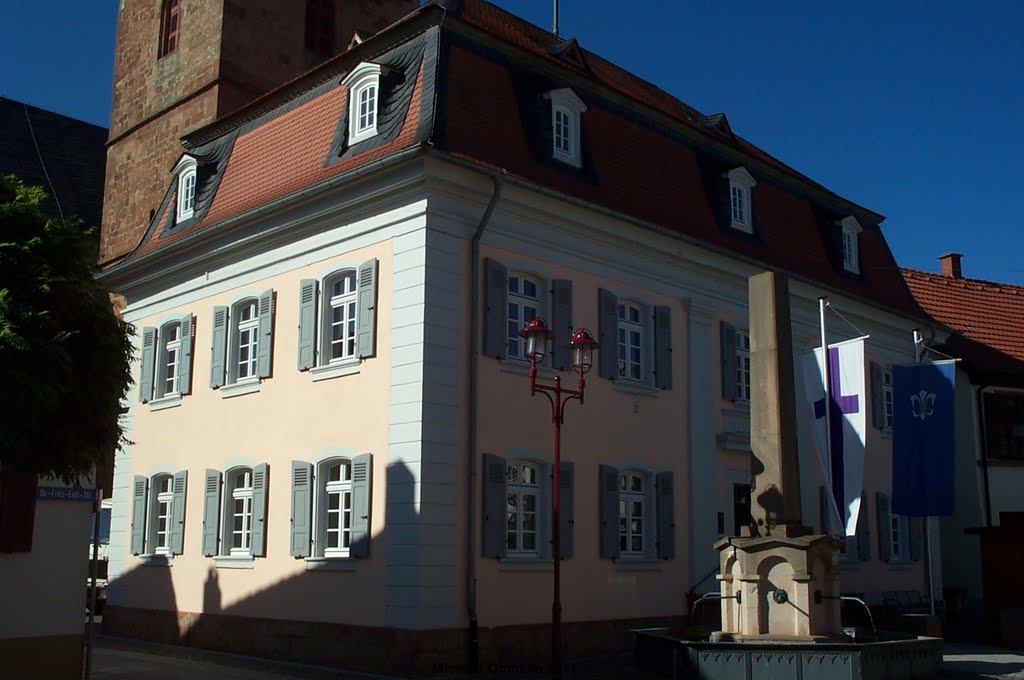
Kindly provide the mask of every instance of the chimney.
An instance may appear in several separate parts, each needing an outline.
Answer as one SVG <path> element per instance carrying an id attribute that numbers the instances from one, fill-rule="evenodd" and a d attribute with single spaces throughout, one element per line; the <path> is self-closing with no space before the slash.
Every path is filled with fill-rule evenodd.
<path id="1" fill-rule="evenodd" d="M 943 276 L 959 279 L 962 278 L 961 259 L 964 255 L 957 253 L 949 253 L 938 258 L 941 264 L 941 272 Z"/>

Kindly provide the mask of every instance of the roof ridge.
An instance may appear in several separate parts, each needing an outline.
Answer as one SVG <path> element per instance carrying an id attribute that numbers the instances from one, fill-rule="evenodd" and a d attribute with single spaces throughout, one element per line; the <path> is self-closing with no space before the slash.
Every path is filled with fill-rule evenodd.
<path id="1" fill-rule="evenodd" d="M 929 272 L 908 267 L 900 267 L 901 272 L 907 272 L 914 274 L 922 275 L 930 278 L 947 282 L 973 283 L 996 288 L 1011 289 L 1024 293 L 1024 286 L 1010 283 L 993 281 L 968 277 L 952 277 L 939 273 Z"/>

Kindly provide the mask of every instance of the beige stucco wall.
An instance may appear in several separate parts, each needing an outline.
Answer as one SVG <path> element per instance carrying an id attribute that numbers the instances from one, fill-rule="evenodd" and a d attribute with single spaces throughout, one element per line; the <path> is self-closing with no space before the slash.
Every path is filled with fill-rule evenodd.
<path id="1" fill-rule="evenodd" d="M 387 555 L 384 528 L 391 342 L 389 316 L 378 314 L 376 356 L 363 361 L 358 374 L 314 382 L 310 373 L 296 370 L 300 279 L 319 278 L 339 267 L 357 266 L 369 258 L 378 258 L 378 310 L 391 310 L 392 248 L 387 240 L 331 260 L 322 261 L 181 306 L 166 308 L 137 322 L 137 327 L 158 326 L 165 318 L 192 313 L 195 319 L 192 390 L 177 407 L 160 410 L 136 402 L 129 474 L 149 477 L 158 472 L 188 469 L 183 555 L 174 556 L 171 566 L 142 566 L 137 558 L 128 556 L 120 582 L 123 602 L 135 607 L 195 612 L 218 611 L 231 614 L 376 625 L 384 624 L 383 585 Z M 307 572 L 304 560 L 290 557 L 291 460 L 310 460 L 331 447 L 374 455 L 370 555 L 358 561 L 353 572 Z M 269 464 L 265 558 L 256 558 L 252 570 L 215 568 L 213 559 L 201 555 L 204 469 L 225 469 L 231 464 Z M 258 392 L 226 398 L 209 387 L 211 326 L 214 305 L 229 305 L 244 293 L 258 293 L 272 287 L 276 295 L 272 378 L 264 379 Z"/>

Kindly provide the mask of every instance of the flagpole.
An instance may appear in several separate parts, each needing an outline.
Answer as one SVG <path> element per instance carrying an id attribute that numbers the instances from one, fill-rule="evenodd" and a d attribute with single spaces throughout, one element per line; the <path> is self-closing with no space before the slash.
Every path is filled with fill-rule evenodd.
<path id="1" fill-rule="evenodd" d="M 831 419 L 830 412 L 831 408 L 830 389 L 830 371 L 826 331 L 825 310 L 828 305 L 828 296 L 821 296 L 819 300 L 820 337 L 822 352 L 822 371 L 824 384 L 825 447 L 826 451 L 825 460 L 826 486 L 833 494 L 831 436 Z M 828 533 L 828 526 L 822 526 L 823 532 Z"/>
<path id="2" fill-rule="evenodd" d="M 934 579 L 930 534 L 931 524 L 931 516 L 926 516 L 924 530 L 924 548 L 926 555 L 926 565 L 928 576 L 929 596 L 931 615 L 935 617 L 936 611 Z M 913 335 L 915 359 L 915 364 L 921 365 L 923 339 L 919 329 L 914 328 Z"/>

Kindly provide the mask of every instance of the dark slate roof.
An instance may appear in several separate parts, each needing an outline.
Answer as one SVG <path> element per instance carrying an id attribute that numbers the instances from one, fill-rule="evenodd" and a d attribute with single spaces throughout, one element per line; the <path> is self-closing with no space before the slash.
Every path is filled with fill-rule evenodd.
<path id="1" fill-rule="evenodd" d="M 28 185 L 41 185 L 50 197 L 42 206 L 49 216 L 59 217 L 58 205 L 53 199 L 54 192 L 65 216 L 77 215 L 89 226 L 98 228 L 101 220 L 106 154 L 107 129 L 12 100 L 0 97 L 0 174 L 14 173 Z"/>
<path id="2" fill-rule="evenodd" d="M 942 348 L 945 353 L 963 359 L 976 384 L 1009 385 L 1024 385 L 1024 287 L 972 279 L 940 275 L 904 268 L 903 274 L 916 300 L 931 317 L 954 331 Z"/>

